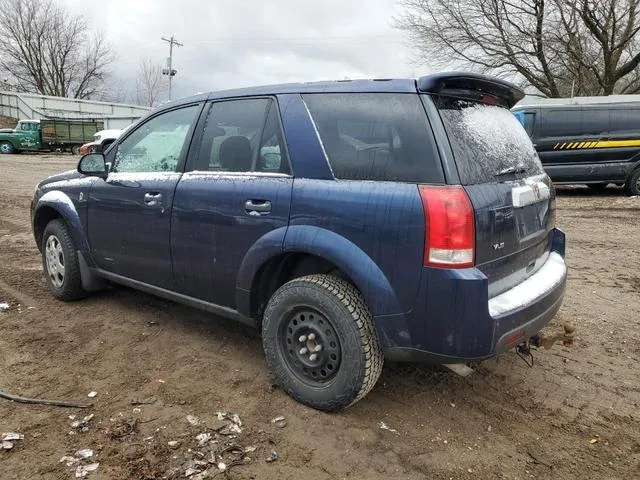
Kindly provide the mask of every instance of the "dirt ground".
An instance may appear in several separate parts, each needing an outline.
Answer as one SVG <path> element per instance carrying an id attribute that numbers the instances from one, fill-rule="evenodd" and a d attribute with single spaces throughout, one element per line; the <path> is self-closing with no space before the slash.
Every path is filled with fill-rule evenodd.
<path id="1" fill-rule="evenodd" d="M 467 379 L 430 366 L 387 364 L 376 388 L 363 401 L 339 414 L 324 414 L 299 405 L 271 384 L 257 333 L 226 320 L 124 288 L 113 288 L 77 303 L 61 303 L 50 297 L 41 273 L 41 261 L 30 232 L 29 205 L 36 182 L 46 176 L 75 166 L 76 159 L 68 155 L 0 156 L 0 302 L 7 301 L 11 307 L 0 314 L 0 388 L 18 395 L 94 402 L 89 410 L 13 403 L 0 398 L 0 431 L 25 434 L 12 450 L 0 451 L 0 479 L 73 479 L 78 465 L 101 464 L 87 479 L 136 479 L 183 478 L 187 468 L 203 469 L 212 451 L 228 465 L 225 473 L 212 466 L 212 476 L 240 479 L 276 479 L 404 478 L 413 479 L 640 478 L 640 198 L 628 198 L 615 188 L 598 194 L 581 187 L 559 190 L 557 224 L 567 232 L 570 271 L 565 303 L 548 331 L 558 331 L 567 320 L 578 328 L 575 346 L 534 352 L 535 365 L 530 369 L 513 351 L 484 363 Z M 61 457 L 86 448 L 94 449 L 93 457 L 75 463 L 60 462 Z M 78 420 L 93 413 L 86 432 L 71 426 L 73 416 Z M 133 405 L 132 401 L 145 399 L 153 404 Z M 86 398 L 89 391 L 97 391 L 95 399 Z M 215 412 L 229 412 L 219 419 Z M 285 421 L 270 422 L 281 415 Z"/>

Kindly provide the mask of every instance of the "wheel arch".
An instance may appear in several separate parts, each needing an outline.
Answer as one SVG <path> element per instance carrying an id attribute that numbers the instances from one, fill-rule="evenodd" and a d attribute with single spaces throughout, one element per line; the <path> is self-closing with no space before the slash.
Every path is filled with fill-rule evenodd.
<path id="1" fill-rule="evenodd" d="M 33 218 L 32 222 L 34 237 L 39 250 L 41 250 L 42 245 L 42 236 L 47 224 L 54 219 L 60 218 L 67 224 L 79 250 L 88 250 L 88 246 L 79 215 L 73 202 L 68 195 L 60 191 L 49 191 L 42 196 L 38 201 L 34 210 Z"/>
<path id="2" fill-rule="evenodd" d="M 257 247 L 254 254 L 250 251 L 243 262 L 238 279 L 236 302 L 239 312 L 254 318 L 259 318 L 261 310 L 275 290 L 288 281 L 305 275 L 330 273 L 343 278 L 353 284 L 361 293 L 373 316 L 401 313 L 401 309 L 391 284 L 375 262 L 355 244 L 334 232 L 316 226 L 292 226 L 279 234 L 280 242 L 272 242 L 272 248 L 263 248 Z"/>

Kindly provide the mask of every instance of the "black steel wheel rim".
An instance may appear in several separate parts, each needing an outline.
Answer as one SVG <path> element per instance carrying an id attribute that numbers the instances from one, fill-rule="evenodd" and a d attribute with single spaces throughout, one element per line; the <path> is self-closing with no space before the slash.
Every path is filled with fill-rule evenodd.
<path id="1" fill-rule="evenodd" d="M 301 381 L 312 386 L 321 386 L 331 381 L 336 375 L 340 367 L 342 354 L 340 341 L 333 325 L 327 317 L 316 310 L 308 307 L 301 307 L 293 310 L 281 323 L 278 334 L 278 346 L 281 354 L 289 370 Z"/>

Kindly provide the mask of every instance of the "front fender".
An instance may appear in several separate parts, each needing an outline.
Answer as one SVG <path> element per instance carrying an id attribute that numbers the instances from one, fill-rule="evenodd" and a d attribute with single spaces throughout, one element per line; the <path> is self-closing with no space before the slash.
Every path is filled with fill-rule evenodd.
<path id="1" fill-rule="evenodd" d="M 53 190 L 45 193 L 39 198 L 33 211 L 33 229 L 35 235 L 38 223 L 42 215 L 46 215 L 47 209 L 52 209 L 56 211 L 60 217 L 62 217 L 68 226 L 77 246 L 78 250 L 88 251 L 89 247 L 76 206 L 70 197 L 62 191 Z"/>
<path id="2" fill-rule="evenodd" d="M 288 227 L 283 249 L 285 253 L 307 253 L 326 259 L 340 268 L 352 281 L 362 294 L 373 316 L 403 313 L 393 289 L 385 275 L 374 261 L 362 250 L 356 245 L 347 239 L 329 230 L 315 226 L 297 225 Z"/>

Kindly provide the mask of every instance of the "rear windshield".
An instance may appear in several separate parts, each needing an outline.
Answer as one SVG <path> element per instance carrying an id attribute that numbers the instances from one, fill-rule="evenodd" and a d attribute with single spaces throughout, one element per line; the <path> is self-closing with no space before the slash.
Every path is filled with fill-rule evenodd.
<path id="1" fill-rule="evenodd" d="M 462 184 L 467 185 L 507 180 L 526 177 L 543 173 L 542 165 L 526 131 L 513 113 L 506 108 L 495 105 L 488 105 L 469 100 L 447 97 L 436 97 L 435 101 L 446 129 L 452 147 Z"/>
<path id="2" fill-rule="evenodd" d="M 337 179 L 391 181 L 417 183 L 444 183 L 444 178 L 441 165 L 424 108 L 418 94 L 359 93 L 341 94 L 308 94 L 303 97 L 317 129 L 334 175 Z"/>

